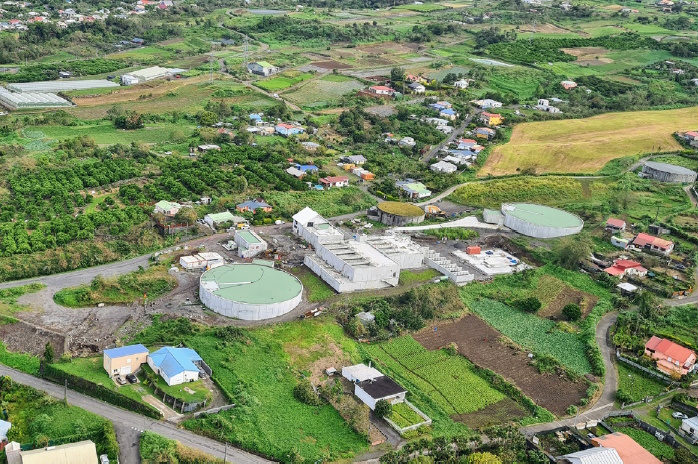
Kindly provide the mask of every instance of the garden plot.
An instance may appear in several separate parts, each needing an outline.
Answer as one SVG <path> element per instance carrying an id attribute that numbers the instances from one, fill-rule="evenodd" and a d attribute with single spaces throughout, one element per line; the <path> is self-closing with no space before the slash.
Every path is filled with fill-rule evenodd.
<path id="1" fill-rule="evenodd" d="M 564 48 L 560 50 L 577 58 L 575 63 L 581 66 L 587 65 L 592 66 L 612 63 L 614 60 L 607 57 L 606 54 L 611 51 L 602 47 L 579 47 L 577 48 Z"/>
<path id="2" fill-rule="evenodd" d="M 562 376 L 539 373 L 535 367 L 529 364 L 527 353 L 506 344 L 502 340 L 502 334 L 495 330 L 475 315 L 468 315 L 456 322 L 448 322 L 437 324 L 437 330 L 430 328 L 415 335 L 415 339 L 427 349 L 432 350 L 454 343 L 458 346 L 458 352 L 479 366 L 493 371 L 514 384 L 537 404 L 560 416 L 564 415 L 566 410 L 570 405 L 577 404 L 586 396 L 587 384 L 581 381 L 573 382 Z M 467 417 L 460 418 L 467 424 L 471 419 Z M 481 420 L 476 417 L 471 420 Z"/>
<path id="3" fill-rule="evenodd" d="M 306 107 L 316 107 L 329 106 L 334 102 L 344 95 L 351 93 L 364 87 L 359 81 L 345 76 L 337 75 L 328 75 L 321 79 L 314 80 L 291 92 L 283 95 L 285 98 L 299 105 Z"/>

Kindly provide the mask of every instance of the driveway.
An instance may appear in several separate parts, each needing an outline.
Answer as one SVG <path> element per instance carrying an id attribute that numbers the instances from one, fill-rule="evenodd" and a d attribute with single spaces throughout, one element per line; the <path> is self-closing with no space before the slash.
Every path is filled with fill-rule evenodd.
<path id="1" fill-rule="evenodd" d="M 139 431 L 146 430 L 152 431 L 169 439 L 176 440 L 188 447 L 199 450 L 220 459 L 226 457 L 226 446 L 219 442 L 178 428 L 174 425 L 166 422 L 156 421 L 126 410 L 124 410 L 68 389 L 68 403 L 86 410 L 105 418 L 113 422 L 116 430 L 123 433 L 118 437 L 120 448 L 129 456 L 129 460 L 124 459 L 125 464 L 137 463 L 138 459 L 130 460 L 137 452 L 137 445 L 135 445 L 136 452 L 130 449 L 134 447 L 134 442 L 140 435 Z M 4 366 L 0 365 L 0 375 L 10 376 L 14 382 L 30 386 L 45 392 L 58 399 L 63 399 L 64 395 L 63 387 Z M 236 448 L 227 446 L 227 457 L 229 462 L 244 464 L 255 464 L 273 462 L 263 458 Z M 133 432 L 128 432 L 132 427 L 136 428 Z"/>

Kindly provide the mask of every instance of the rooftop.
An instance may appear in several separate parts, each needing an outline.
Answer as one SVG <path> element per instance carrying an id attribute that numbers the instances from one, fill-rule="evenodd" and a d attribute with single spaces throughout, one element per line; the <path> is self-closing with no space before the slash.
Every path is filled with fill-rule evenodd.
<path id="1" fill-rule="evenodd" d="M 24 464 L 44 464 L 48 463 L 55 464 L 93 464 L 97 459 L 97 453 L 95 443 L 89 440 L 79 442 L 21 452 L 21 462 Z"/>
<path id="2" fill-rule="evenodd" d="M 413 217 L 417 217 L 421 216 L 425 214 L 423 210 L 417 206 L 409 203 L 393 202 L 388 201 L 377 204 L 377 208 L 386 213 L 395 215 L 400 216 Z"/>
<path id="3" fill-rule="evenodd" d="M 690 169 L 683 167 L 666 163 L 647 161 L 644 165 L 653 169 L 675 174 L 683 174 L 694 175 L 697 173 Z"/>
<path id="4" fill-rule="evenodd" d="M 407 390 L 402 387 L 389 377 L 385 376 L 375 378 L 363 381 L 358 384 L 358 386 L 374 399 L 377 400 L 402 393 L 406 393 Z"/>
<path id="5" fill-rule="evenodd" d="M 645 344 L 645 348 L 665 355 L 683 364 L 695 353 L 689 349 L 668 340 L 654 336 Z"/>
<path id="6" fill-rule="evenodd" d="M 104 350 L 104 355 L 112 359 L 120 357 L 133 355 L 141 353 L 148 353 L 149 351 L 144 345 L 140 344 L 136 344 L 110 349 Z"/>
<path id="7" fill-rule="evenodd" d="M 197 352 L 189 348 L 185 348 L 163 347 L 149 355 L 155 365 L 164 371 L 168 377 L 172 377 L 184 371 L 197 371 L 198 367 L 193 363 L 196 361 L 203 361 Z"/>
<path id="8" fill-rule="evenodd" d="M 275 303 L 289 300 L 297 296 L 302 290 L 302 285 L 297 278 L 285 272 L 263 264 L 256 262 L 251 264 L 231 264 L 218 267 L 205 272 L 201 277 L 201 283 L 209 291 L 222 298 L 238 302 L 252 304 L 264 304 Z"/>
<path id="9" fill-rule="evenodd" d="M 506 215 L 510 215 L 534 224 L 551 227 L 562 228 L 574 227 L 583 225 L 583 221 L 578 216 L 559 209 L 537 204 L 523 203 L 502 204 L 502 212 Z"/>
<path id="10" fill-rule="evenodd" d="M 650 453 L 628 436 L 621 433 L 616 432 L 599 437 L 593 438 L 592 443 L 596 446 L 600 446 L 606 448 L 614 448 L 624 463 L 662 464 L 660 460 L 656 458 Z"/>
<path id="11" fill-rule="evenodd" d="M 237 233 L 236 234 L 242 237 L 245 241 L 246 242 L 250 244 L 262 243 L 262 239 L 255 233 L 251 231 L 247 230 L 239 230 L 235 232 Z"/>

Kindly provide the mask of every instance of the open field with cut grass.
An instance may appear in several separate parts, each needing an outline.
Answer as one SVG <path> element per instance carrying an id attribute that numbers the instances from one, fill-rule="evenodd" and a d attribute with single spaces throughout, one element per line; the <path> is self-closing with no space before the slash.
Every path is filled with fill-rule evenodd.
<path id="1" fill-rule="evenodd" d="M 305 84 L 290 92 L 283 94 L 285 98 L 301 106 L 311 108 L 329 106 L 338 100 L 342 96 L 365 87 L 362 83 L 354 79 L 339 75 L 329 75 Z"/>
<path id="2" fill-rule="evenodd" d="M 189 130 L 193 130 L 194 126 L 183 126 L 180 124 L 170 124 L 166 123 L 158 124 L 149 124 L 142 129 L 126 131 L 115 128 L 113 124 L 109 121 L 96 121 L 95 124 L 80 126 L 38 126 L 31 129 L 43 132 L 45 138 L 60 140 L 83 136 L 91 137 L 98 145 L 111 145 L 119 143 L 129 143 L 134 142 L 157 143 L 166 142 L 171 139 L 171 134 L 176 131 Z"/>
<path id="3" fill-rule="evenodd" d="M 522 170 L 533 170 L 537 173 L 559 172 L 564 173 L 593 173 L 599 171 L 608 161 L 620 157 L 653 152 L 666 152 L 680 150 L 680 146 L 672 136 L 673 132 L 690 130 L 698 126 L 698 106 L 676 110 L 612 113 L 581 119 L 525 123 L 515 126 L 509 143 L 495 148 L 479 174 L 484 175 L 490 174 L 495 175 L 512 174 Z"/>
<path id="4" fill-rule="evenodd" d="M 267 91 L 272 92 L 279 91 L 290 87 L 305 80 L 311 79 L 314 75 L 311 73 L 302 73 L 295 71 L 287 71 L 276 76 L 270 79 L 255 82 L 255 85 Z"/>

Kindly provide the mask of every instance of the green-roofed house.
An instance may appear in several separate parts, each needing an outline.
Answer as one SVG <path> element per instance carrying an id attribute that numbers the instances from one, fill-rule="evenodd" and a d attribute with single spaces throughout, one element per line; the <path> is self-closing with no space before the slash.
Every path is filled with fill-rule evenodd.
<path id="1" fill-rule="evenodd" d="M 177 213 L 182 207 L 181 205 L 175 202 L 170 202 L 165 200 L 161 200 L 155 204 L 154 211 L 156 213 L 160 213 L 171 217 L 177 214 Z"/>
<path id="2" fill-rule="evenodd" d="M 235 233 L 234 240 L 238 248 L 238 255 L 243 258 L 251 258 L 266 250 L 267 250 L 267 244 L 261 237 L 251 230 L 236 230 Z"/>
<path id="3" fill-rule="evenodd" d="M 208 214 L 204 217 L 204 220 L 212 229 L 221 224 L 230 222 L 233 226 L 237 226 L 239 224 L 247 224 L 248 222 L 244 217 L 234 215 L 228 211 L 218 213 Z"/>
<path id="4" fill-rule="evenodd" d="M 258 62 L 254 62 L 247 65 L 248 72 L 266 77 L 276 73 L 279 71 L 279 68 L 265 61 Z"/>
<path id="5" fill-rule="evenodd" d="M 413 179 L 408 179 L 408 180 L 396 182 L 396 186 L 404 191 L 410 199 L 419 199 L 424 198 L 429 196 L 433 193 L 425 187 L 423 183 L 414 181 Z"/>

